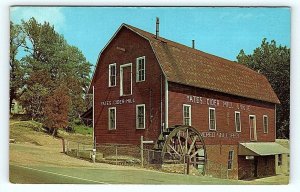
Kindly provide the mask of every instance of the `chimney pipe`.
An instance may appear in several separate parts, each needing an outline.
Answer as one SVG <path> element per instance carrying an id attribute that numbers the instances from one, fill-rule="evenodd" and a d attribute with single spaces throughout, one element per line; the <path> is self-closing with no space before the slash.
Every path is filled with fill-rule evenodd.
<path id="1" fill-rule="evenodd" d="M 159 19 L 160 18 L 156 17 L 156 40 L 159 36 Z"/>
<path id="2" fill-rule="evenodd" d="M 192 48 L 195 49 L 195 40 L 192 40 Z"/>

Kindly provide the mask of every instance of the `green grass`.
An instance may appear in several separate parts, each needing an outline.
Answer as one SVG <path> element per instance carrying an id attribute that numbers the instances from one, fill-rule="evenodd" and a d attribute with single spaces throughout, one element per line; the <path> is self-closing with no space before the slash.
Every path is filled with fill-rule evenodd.
<path id="1" fill-rule="evenodd" d="M 92 135 L 93 131 L 92 128 L 84 125 L 75 125 L 74 128 L 75 133 L 81 134 L 84 135 Z"/>

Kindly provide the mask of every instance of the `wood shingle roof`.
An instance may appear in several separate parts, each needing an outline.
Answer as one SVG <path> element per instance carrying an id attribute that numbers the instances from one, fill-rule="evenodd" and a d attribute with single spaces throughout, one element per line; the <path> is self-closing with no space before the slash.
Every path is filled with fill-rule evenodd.
<path id="1" fill-rule="evenodd" d="M 244 65 L 206 53 L 172 41 L 166 39 L 161 37 L 156 38 L 155 35 L 124 23 L 123 26 L 129 29 L 147 39 L 150 43 L 161 67 L 168 81 L 195 87 L 197 87 L 224 93 L 278 104 L 281 103 L 265 76 L 248 68 Z"/>

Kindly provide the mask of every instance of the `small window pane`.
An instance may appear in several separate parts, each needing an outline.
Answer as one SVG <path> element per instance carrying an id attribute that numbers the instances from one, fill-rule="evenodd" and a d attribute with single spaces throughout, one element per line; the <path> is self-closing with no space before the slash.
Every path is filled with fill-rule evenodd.
<path id="1" fill-rule="evenodd" d="M 184 105 L 183 110 L 183 121 L 184 125 L 189 125 L 190 127 L 191 123 L 191 116 L 190 112 L 191 110 L 191 106 L 185 105 Z"/>
<path id="2" fill-rule="evenodd" d="M 233 151 L 229 151 L 228 162 L 228 170 L 231 170 L 233 166 Z"/>
<path id="3" fill-rule="evenodd" d="M 137 106 L 136 115 L 137 128 L 140 129 L 144 129 L 145 127 L 145 106 L 143 105 L 139 105 L 141 106 Z"/>
<path id="4" fill-rule="evenodd" d="M 109 128 L 110 130 L 115 129 L 116 129 L 116 109 L 114 108 L 109 108 Z"/>
<path id="5" fill-rule="evenodd" d="M 267 116 L 263 116 L 263 121 L 264 133 L 268 133 L 268 117 Z"/>
<path id="6" fill-rule="evenodd" d="M 235 114 L 235 123 L 236 131 L 239 132 L 241 131 L 241 125 L 240 118 L 240 114 L 241 113 L 237 112 Z"/>
<path id="7" fill-rule="evenodd" d="M 145 60 L 143 56 L 142 58 L 138 58 L 137 61 L 137 75 L 136 73 L 137 77 L 137 81 L 144 81 L 145 79 Z"/>
<path id="8" fill-rule="evenodd" d="M 216 124 L 215 113 L 215 109 L 209 109 L 209 129 L 212 130 L 216 130 Z"/>

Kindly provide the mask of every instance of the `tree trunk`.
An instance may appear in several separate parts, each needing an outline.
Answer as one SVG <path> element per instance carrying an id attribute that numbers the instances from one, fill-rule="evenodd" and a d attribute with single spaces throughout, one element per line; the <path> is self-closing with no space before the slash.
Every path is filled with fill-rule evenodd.
<path id="1" fill-rule="evenodd" d="M 55 128 L 53 128 L 52 136 L 55 137 L 57 136 L 57 129 Z"/>

